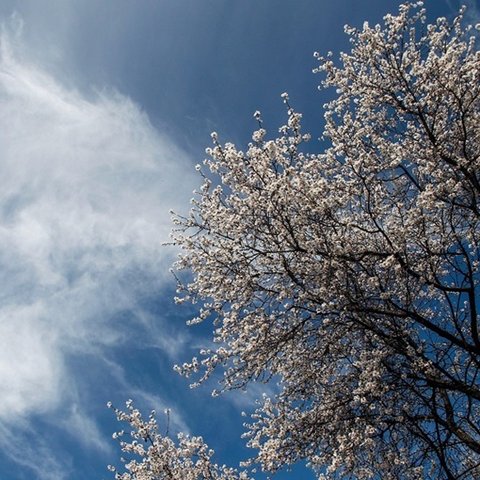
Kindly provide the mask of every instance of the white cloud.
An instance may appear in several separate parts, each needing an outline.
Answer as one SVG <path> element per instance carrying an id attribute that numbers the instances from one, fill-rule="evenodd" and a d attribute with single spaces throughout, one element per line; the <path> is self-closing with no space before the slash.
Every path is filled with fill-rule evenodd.
<path id="1" fill-rule="evenodd" d="M 113 447 L 112 443 L 105 433 L 100 431 L 97 425 L 77 404 L 73 404 L 66 418 L 62 419 L 61 423 L 63 427 L 78 439 L 87 448 L 91 450 L 103 451 L 109 453 L 113 451 Z"/>
<path id="2" fill-rule="evenodd" d="M 39 435 L 25 423 L 21 422 L 16 431 L 13 431 L 0 423 L 0 448 L 21 467 L 25 467 L 34 473 L 35 477 L 40 480 L 66 480 L 69 476 L 69 468 L 57 458 L 47 441 Z M 23 478 L 20 474 L 17 478 Z"/>
<path id="3" fill-rule="evenodd" d="M 195 182 L 192 178 L 190 164 L 184 153 L 167 138 L 153 128 L 145 114 L 126 97 L 114 92 L 101 92 L 93 99 L 64 87 L 49 73 L 16 58 L 10 35 L 3 30 L 0 47 L 0 265 L 0 395 L 3 407 L 0 411 L 0 427 L 7 428 L 18 419 L 59 408 L 65 398 L 75 392 L 74 380 L 66 360 L 70 354 L 80 355 L 119 342 L 124 337 L 109 321 L 118 312 L 137 309 L 137 295 L 153 295 L 162 285 L 171 261 L 171 250 L 160 245 L 167 239 L 170 227 L 169 210 L 184 206 Z M 100 442 L 95 425 L 87 422 L 79 410 L 72 411 L 71 420 L 83 425 Z"/>
<path id="4" fill-rule="evenodd" d="M 14 305 L 2 306 L 0 310 L 0 391 L 3 407 L 0 411 L 0 418 L 5 421 L 15 423 L 17 416 L 33 410 L 40 412 L 55 408 L 61 393 L 61 379 L 64 375 L 60 352 L 57 343 L 57 334 L 44 319 L 44 310 L 40 302 L 29 305 L 18 303 Z M 20 283 L 17 288 L 22 288 Z"/>

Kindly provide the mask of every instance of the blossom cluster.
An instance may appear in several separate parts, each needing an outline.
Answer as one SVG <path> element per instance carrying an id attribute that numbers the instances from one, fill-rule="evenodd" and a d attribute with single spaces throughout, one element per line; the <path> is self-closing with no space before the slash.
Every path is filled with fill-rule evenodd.
<path id="1" fill-rule="evenodd" d="M 338 64 L 330 55 L 320 57 L 318 71 L 326 76 L 321 86 L 336 89 L 338 95 L 325 106 L 325 137 L 332 145 L 319 155 L 301 153 L 307 137 L 301 130 L 301 116 L 291 107 L 288 95 L 281 95 L 288 108 L 288 121 L 271 140 L 262 123 L 245 152 L 230 143 L 220 144 L 217 134 L 204 166 L 204 183 L 187 218 L 178 217 L 174 240 L 184 251 L 175 267 L 193 272 L 193 280 L 180 286 L 179 301 L 199 302 L 203 305 L 195 321 L 214 320 L 216 348 L 201 351 L 202 358 L 176 368 L 187 376 L 199 373 L 198 385 L 218 368 L 224 369 L 223 390 L 244 387 L 254 380 L 279 379 L 281 390 L 275 398 L 265 398 L 245 433 L 249 445 L 259 451 L 253 460 L 270 472 L 303 459 L 326 478 L 423 478 L 426 474 L 439 478 L 473 478 L 480 474 L 480 415 L 478 307 L 480 190 L 480 56 L 470 27 L 463 27 L 463 9 L 451 23 L 442 18 L 427 26 L 421 2 L 402 4 L 398 14 L 385 16 L 383 26 L 345 27 L 352 43 L 351 53 L 343 53 Z"/>
<path id="2" fill-rule="evenodd" d="M 166 434 L 162 435 L 159 431 L 154 410 L 145 420 L 139 410 L 134 407 L 133 403 L 130 399 L 126 404 L 126 410 L 114 409 L 118 421 L 128 424 L 131 432 L 120 431 L 113 434 L 113 438 L 119 440 L 122 451 L 130 458 L 123 458 L 125 472 L 120 472 L 113 466 L 109 466 L 109 470 L 115 473 L 115 480 L 249 480 L 247 474 L 226 466 L 220 466 L 212 462 L 213 451 L 204 442 L 202 437 L 190 436 L 181 433 L 177 435 L 176 441 Z M 109 402 L 108 407 L 113 408 Z"/>
<path id="3" fill-rule="evenodd" d="M 480 235 L 480 57 L 471 28 L 464 25 L 464 9 L 450 22 L 443 18 L 427 26 L 422 2 L 401 4 L 398 14 L 385 16 L 383 25 L 346 28 L 353 49 L 336 60 L 317 55 L 324 88 L 334 88 L 338 95 L 325 106 L 325 138 L 331 145 L 321 154 L 303 153 L 309 135 L 303 133 L 301 115 L 292 108 L 288 94 L 282 95 L 289 117 L 275 138 L 270 138 L 257 111 L 254 116 L 261 125 L 244 151 L 229 143 L 221 144 L 215 132 L 203 166 L 199 168 L 204 181 L 194 200 L 189 216 L 175 216 L 174 242 L 183 249 L 175 268 L 190 272 L 180 284 L 178 302 L 200 303 L 199 314 L 191 322 L 213 321 L 215 345 L 176 369 L 200 384 L 219 369 L 224 371 L 221 391 L 247 387 L 251 381 L 278 381 L 279 394 L 264 398 L 246 426 L 246 442 L 258 452 L 246 465 L 258 465 L 271 472 L 305 459 L 321 478 L 381 479 L 480 478 L 480 337 L 478 332 Z M 158 460 L 126 465 L 140 479 L 139 472 L 174 463 L 182 478 L 238 478 L 227 470 L 209 477 L 210 456 L 200 440 L 180 440 L 179 447 L 164 437 L 156 437 L 154 450 L 141 456 Z M 132 413 L 127 417 L 139 432 L 145 426 Z M 189 453 L 194 450 L 201 460 L 197 467 Z"/>

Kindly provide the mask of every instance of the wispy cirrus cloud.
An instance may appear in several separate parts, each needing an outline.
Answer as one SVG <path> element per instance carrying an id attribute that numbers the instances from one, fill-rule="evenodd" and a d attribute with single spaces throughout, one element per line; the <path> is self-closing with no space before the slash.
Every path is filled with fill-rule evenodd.
<path id="1" fill-rule="evenodd" d="M 28 430 L 28 416 L 55 412 L 68 400 L 73 406 L 80 379 L 86 372 L 72 370 L 68 357 L 88 355 L 125 341 L 125 332 L 118 318 L 119 312 L 130 311 L 141 317 L 138 299 L 159 294 L 171 261 L 172 251 L 161 246 L 170 229 L 169 210 L 186 201 L 193 187 L 189 160 L 180 148 L 154 128 L 140 108 L 126 97 L 114 91 L 101 91 L 93 98 L 62 86 L 61 82 L 47 71 L 19 59 L 17 51 L 22 49 L 21 36 L 3 27 L 0 43 L 0 221 L 0 395 L 3 407 L 0 411 L 0 426 L 8 437 L 14 438 L 14 428 Z M 98 448 L 103 448 L 101 435 L 82 409 L 70 407 L 67 423 L 77 423 L 89 431 Z M 55 458 L 51 456 L 52 475 L 36 471 L 38 478 L 61 478 Z M 27 454 L 22 460 L 27 466 L 36 464 Z M 15 448 L 5 450 L 17 462 Z M 168 355 L 172 355 L 170 342 Z"/>
<path id="2" fill-rule="evenodd" d="M 31 428 L 29 424 L 22 421 L 15 431 L 0 423 L 0 448 L 19 466 L 27 469 L 33 473 L 36 478 L 43 480 L 63 480 L 68 478 L 69 474 L 68 466 L 63 463 L 57 457 L 49 444 Z M 24 477 L 18 474 L 18 478 L 24 478 Z"/>

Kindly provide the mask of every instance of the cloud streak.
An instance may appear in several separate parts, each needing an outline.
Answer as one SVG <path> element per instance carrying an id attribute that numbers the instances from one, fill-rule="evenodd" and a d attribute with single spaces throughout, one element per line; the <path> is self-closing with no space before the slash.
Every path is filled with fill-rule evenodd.
<path id="1" fill-rule="evenodd" d="M 172 251 L 161 246 L 170 229 L 169 210 L 186 201 L 194 183 L 188 158 L 176 145 L 152 127 L 146 115 L 126 97 L 112 91 L 99 92 L 93 99 L 65 87 L 49 73 L 18 59 L 13 43 L 22 41 L 4 29 L 0 41 L 0 169 L 2 173 L 0 177 L 0 396 L 4 405 L 0 412 L 0 425 L 11 437 L 13 425 L 33 414 L 53 412 L 74 395 L 79 372 L 73 375 L 67 360 L 71 355 L 84 355 L 115 345 L 124 340 L 121 324 L 111 322 L 119 312 L 139 310 L 137 298 L 158 294 L 166 277 Z M 101 446 L 101 439 L 93 423 L 86 422 L 81 411 L 76 408 L 70 411 L 72 419 L 94 432 L 95 442 Z"/>

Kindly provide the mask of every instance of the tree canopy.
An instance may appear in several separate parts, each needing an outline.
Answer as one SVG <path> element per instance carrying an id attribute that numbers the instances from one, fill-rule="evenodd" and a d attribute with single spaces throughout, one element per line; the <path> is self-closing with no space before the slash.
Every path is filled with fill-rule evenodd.
<path id="1" fill-rule="evenodd" d="M 401 4 L 398 14 L 384 16 L 384 24 L 345 29 L 351 40 L 351 51 L 339 57 L 317 55 L 323 88 L 336 88 L 336 97 L 325 106 L 325 150 L 320 154 L 305 153 L 309 135 L 302 132 L 301 119 L 284 93 L 289 120 L 271 140 L 257 111 L 255 115 L 259 125 L 246 149 L 220 142 L 215 132 L 205 165 L 198 168 L 204 180 L 187 217 L 175 216 L 174 242 L 183 249 L 175 269 L 190 272 L 190 280 L 179 285 L 179 301 L 202 305 L 195 322 L 213 321 L 215 348 L 202 350 L 198 357 L 176 369 L 200 384 L 218 369 L 225 371 L 220 391 L 246 387 L 252 382 L 276 382 L 280 391 L 271 398 L 265 397 L 247 425 L 247 444 L 258 452 L 245 466 L 258 465 L 271 472 L 304 459 L 320 478 L 383 479 L 472 479 L 480 477 L 480 337 L 478 332 L 480 236 L 480 56 L 475 29 L 464 24 L 464 9 L 452 21 L 442 18 L 428 25 L 421 2 Z M 126 412 L 116 411 L 121 420 L 130 421 L 138 439 L 149 439 L 150 447 L 123 445 L 125 450 L 139 454 L 142 460 L 129 463 L 121 479 L 244 479 L 247 474 L 213 464 L 202 439 L 181 437 L 178 444 L 157 432 L 155 421 L 138 420 L 139 413 L 130 405 Z"/>

